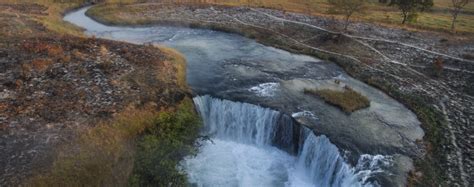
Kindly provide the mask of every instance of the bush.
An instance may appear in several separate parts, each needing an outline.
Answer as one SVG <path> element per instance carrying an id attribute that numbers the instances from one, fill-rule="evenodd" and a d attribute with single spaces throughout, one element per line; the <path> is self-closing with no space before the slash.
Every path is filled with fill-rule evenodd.
<path id="1" fill-rule="evenodd" d="M 185 184 L 186 178 L 176 167 L 179 161 L 186 155 L 194 153 L 193 141 L 197 138 L 200 125 L 198 116 L 195 112 L 191 99 L 187 98 L 176 108 L 158 112 L 154 111 L 153 107 L 143 107 L 142 109 L 130 108 L 121 113 L 112 121 L 100 124 L 93 128 L 81 133 L 77 140 L 61 148 L 49 172 L 36 176 L 30 180 L 28 185 L 39 186 L 124 186 L 128 184 L 151 186 L 169 186 L 159 184 Z"/>
<path id="2" fill-rule="evenodd" d="M 149 132 L 139 140 L 136 153 L 135 164 L 132 177 L 130 179 L 130 186 L 186 186 L 186 175 L 176 168 L 183 156 L 196 153 L 197 149 L 193 144 L 198 135 L 199 127 L 199 119 L 195 114 L 192 103 L 185 103 L 181 105 L 176 113 L 161 113 L 158 118 L 157 123 L 160 124 L 146 130 Z"/>
<path id="3" fill-rule="evenodd" d="M 442 72 L 444 68 L 444 64 L 443 60 L 440 57 L 436 58 L 433 62 L 433 68 L 435 76 L 440 77 L 442 74 Z"/>
<path id="4" fill-rule="evenodd" d="M 416 23 L 418 19 L 419 15 L 417 12 L 412 13 L 408 14 L 407 19 L 408 22 L 411 23 Z"/>

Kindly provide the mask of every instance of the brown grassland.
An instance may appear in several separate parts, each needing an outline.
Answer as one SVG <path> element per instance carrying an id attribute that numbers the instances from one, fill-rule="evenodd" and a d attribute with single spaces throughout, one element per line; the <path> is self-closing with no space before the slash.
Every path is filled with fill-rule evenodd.
<path id="1" fill-rule="evenodd" d="M 358 21 L 382 24 L 386 26 L 396 27 L 400 27 L 408 29 L 423 30 L 449 31 L 452 17 L 449 11 L 448 11 L 451 6 L 451 0 L 434 0 L 434 5 L 431 10 L 419 13 L 416 21 L 402 25 L 401 23 L 402 17 L 399 11 L 394 7 L 390 7 L 373 0 L 369 0 L 366 4 L 363 12 L 357 13 L 350 19 Z M 179 0 L 172 2 L 191 3 L 201 3 L 234 6 L 240 6 L 263 7 L 283 10 L 291 12 L 295 12 L 309 14 L 319 16 L 326 16 L 338 19 L 342 19 L 342 16 L 332 13 L 329 3 L 325 0 L 240 0 Z M 456 31 L 462 33 L 474 33 L 474 3 L 470 2 L 464 9 L 463 13 L 461 13 L 456 22 Z M 134 0 L 124 0 L 123 3 L 134 2 Z"/>
<path id="2" fill-rule="evenodd" d="M 330 104 L 340 108 L 347 113 L 350 113 L 370 106 L 370 102 L 367 97 L 364 96 L 348 87 L 345 87 L 343 91 L 334 90 L 326 89 L 317 90 L 305 89 L 303 93 L 307 94 L 322 98 L 325 101 Z"/>

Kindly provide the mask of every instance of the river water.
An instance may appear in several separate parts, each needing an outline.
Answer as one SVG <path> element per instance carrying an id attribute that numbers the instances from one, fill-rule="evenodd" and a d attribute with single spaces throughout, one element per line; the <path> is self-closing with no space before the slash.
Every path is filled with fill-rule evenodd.
<path id="1" fill-rule="evenodd" d="M 310 186 L 370 186 L 378 184 L 370 179 L 378 173 L 383 172 L 383 168 L 390 165 L 390 158 L 379 155 L 361 155 L 357 163 L 352 166 L 346 163 L 338 148 L 325 136 L 316 136 L 312 130 L 297 124 L 289 117 L 277 111 L 256 105 L 214 98 L 208 95 L 237 100 L 244 100 L 244 98 L 257 104 L 261 101 L 269 103 L 281 103 L 273 96 L 288 94 L 281 91 L 282 80 L 310 78 L 314 80 L 323 80 L 335 77 L 348 77 L 336 66 L 308 56 L 294 54 L 260 44 L 250 39 L 238 35 L 202 29 L 161 26 L 137 27 L 125 27 L 105 26 L 85 16 L 86 7 L 66 15 L 64 19 L 85 29 L 87 34 L 103 38 L 139 44 L 160 44 L 176 49 L 187 58 L 187 80 L 195 95 L 194 102 L 204 122 L 203 134 L 210 136 L 212 141 L 203 142 L 199 155 L 183 160 L 181 167 L 187 174 L 191 184 L 202 186 L 291 186 L 299 187 Z M 308 116 L 317 123 L 321 123 L 317 113 L 305 112 L 295 113 L 293 117 Z M 335 109 L 329 108 L 324 113 L 330 113 Z M 406 119 L 413 117 L 404 113 Z"/>

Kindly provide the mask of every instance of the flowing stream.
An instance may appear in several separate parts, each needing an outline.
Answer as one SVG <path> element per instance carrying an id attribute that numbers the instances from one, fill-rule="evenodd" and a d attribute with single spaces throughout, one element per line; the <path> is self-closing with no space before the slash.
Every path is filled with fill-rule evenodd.
<path id="1" fill-rule="evenodd" d="M 191 184 L 199 186 L 293 186 L 297 187 L 312 186 L 378 186 L 377 182 L 372 179 L 374 175 L 384 172 L 384 168 L 391 164 L 388 156 L 362 154 L 353 166 L 349 165 L 336 146 L 325 136 L 317 136 L 309 129 L 296 123 L 294 119 L 277 111 L 252 104 L 214 98 L 208 94 L 231 100 L 243 100 L 258 104 L 262 102 L 282 108 L 291 108 L 289 103 L 299 106 L 309 103 L 296 97 L 294 92 L 283 92 L 281 83 L 287 80 L 292 80 L 293 86 L 299 86 L 307 78 L 314 80 L 325 80 L 338 77 L 365 90 L 376 90 L 350 78 L 339 68 L 331 63 L 326 63 L 308 56 L 293 54 L 285 51 L 262 45 L 252 40 L 233 34 L 201 29 L 161 26 L 139 27 L 120 27 L 103 25 L 84 15 L 88 8 L 83 8 L 66 15 L 64 19 L 86 29 L 86 33 L 97 37 L 140 44 L 159 44 L 174 48 L 183 53 L 187 60 L 187 80 L 196 95 L 194 99 L 196 107 L 204 122 L 203 134 L 210 136 L 210 141 L 204 141 L 199 153 L 194 157 L 189 157 L 182 161 L 181 167 L 187 174 Z M 333 119 L 334 132 L 343 132 L 351 128 L 370 128 L 362 126 L 349 126 L 345 129 L 337 126 L 343 122 L 361 121 L 369 125 L 374 125 L 364 118 L 350 119 L 350 117 L 369 116 L 362 112 L 348 116 L 329 106 L 316 115 L 308 111 L 297 113 L 293 116 L 308 116 L 316 123 L 321 123 L 319 117 L 327 117 L 322 119 Z M 408 111 L 401 110 L 402 106 L 381 93 L 374 91 L 366 92 L 379 99 L 373 99 L 373 106 L 385 106 L 388 102 L 391 106 L 373 110 L 391 113 L 392 118 L 397 118 L 393 111 L 398 112 L 407 123 L 416 118 Z M 325 107 L 324 103 L 317 101 L 314 108 Z M 385 137 L 389 138 L 393 134 L 390 130 Z M 415 132 L 407 127 L 402 127 L 411 132 Z M 301 110 L 293 106 L 293 110 Z M 359 130 L 351 132 L 367 132 Z"/>

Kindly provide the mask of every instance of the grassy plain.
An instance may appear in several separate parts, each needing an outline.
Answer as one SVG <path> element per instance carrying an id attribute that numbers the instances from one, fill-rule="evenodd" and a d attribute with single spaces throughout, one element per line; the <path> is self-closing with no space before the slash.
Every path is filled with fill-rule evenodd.
<path id="1" fill-rule="evenodd" d="M 384 24 L 385 25 L 395 27 L 401 27 L 409 29 L 435 30 L 438 31 L 449 31 L 451 22 L 451 15 L 448 10 L 451 6 L 451 0 L 434 0 L 434 5 L 432 10 L 420 13 L 419 12 L 418 18 L 415 22 L 404 24 L 406 25 L 401 24 L 402 17 L 399 11 L 394 7 L 390 7 L 373 0 L 369 0 L 362 13 L 358 13 L 353 16 L 353 19 L 359 21 Z M 331 13 L 327 0 L 244 0 L 206 0 L 205 3 L 222 5 L 235 6 L 268 7 L 267 8 L 279 9 L 292 12 L 296 12 L 322 16 L 330 16 L 338 19 L 342 19 L 342 16 Z M 474 33 L 474 3 L 471 3 L 466 6 L 463 13 L 461 13 L 457 20 L 456 29 L 458 32 L 465 33 Z M 194 0 L 182 0 L 179 2 L 192 3 L 199 3 L 204 1 Z"/>

